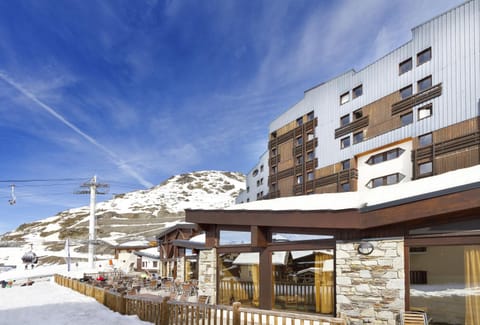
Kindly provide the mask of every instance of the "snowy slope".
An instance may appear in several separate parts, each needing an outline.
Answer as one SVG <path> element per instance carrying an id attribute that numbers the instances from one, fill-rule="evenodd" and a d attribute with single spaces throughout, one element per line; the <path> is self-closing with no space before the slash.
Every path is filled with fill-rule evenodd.
<path id="1" fill-rule="evenodd" d="M 201 171 L 174 176 L 159 185 L 147 190 L 136 191 L 118 195 L 108 201 L 98 203 L 96 207 L 97 228 L 96 233 L 98 239 L 113 245 L 133 240 L 151 240 L 162 229 L 184 220 L 184 209 L 207 209 L 224 208 L 234 204 L 235 197 L 245 186 L 245 176 L 239 173 L 216 171 Z M 41 250 L 44 255 L 52 258 L 42 260 L 46 263 L 64 263 L 60 258 L 55 259 L 51 257 L 63 252 L 66 238 L 70 239 L 73 247 L 73 253 L 81 255 L 87 252 L 86 241 L 88 237 L 89 213 L 89 205 L 61 212 L 54 216 L 41 220 L 20 226 L 15 230 L 0 237 L 0 247 L 7 243 L 19 246 L 25 251 L 33 244 L 36 251 Z M 100 253 L 111 253 L 111 247 L 107 245 L 99 245 L 96 250 Z"/>

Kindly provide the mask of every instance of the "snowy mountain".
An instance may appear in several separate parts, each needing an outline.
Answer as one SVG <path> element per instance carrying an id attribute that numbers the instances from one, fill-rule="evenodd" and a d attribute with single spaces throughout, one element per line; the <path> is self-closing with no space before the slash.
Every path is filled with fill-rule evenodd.
<path id="1" fill-rule="evenodd" d="M 216 171 L 201 171 L 173 176 L 159 185 L 147 190 L 142 190 L 116 195 L 113 199 L 96 204 L 96 229 L 97 239 L 110 244 L 115 245 L 134 240 L 152 240 L 162 229 L 184 220 L 184 209 L 200 209 L 223 208 L 234 204 L 235 198 L 245 186 L 245 176 L 239 173 Z M 64 211 L 45 219 L 19 226 L 16 230 L 5 234 L 0 239 L 0 244 L 19 245 L 26 247 L 31 244 L 51 252 L 63 252 L 66 238 L 70 239 L 75 247 L 75 252 L 82 253 L 87 251 L 86 241 L 88 237 L 89 217 L 89 205 Z M 106 244 L 101 244 L 96 251 L 110 253 L 112 248 Z"/>

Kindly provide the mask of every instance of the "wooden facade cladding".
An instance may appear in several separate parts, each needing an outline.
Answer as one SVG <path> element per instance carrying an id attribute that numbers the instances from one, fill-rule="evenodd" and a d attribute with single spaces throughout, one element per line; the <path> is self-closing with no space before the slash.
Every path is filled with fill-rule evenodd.
<path id="1" fill-rule="evenodd" d="M 354 179 L 358 179 L 358 170 L 356 169 L 351 168 L 351 169 L 340 171 L 336 173 L 316 179 L 315 182 L 315 187 L 321 187 L 327 185 L 333 184 L 337 184 L 337 188 L 341 183 L 345 182 L 349 182 Z"/>
<path id="2" fill-rule="evenodd" d="M 402 113 L 413 108 L 416 105 L 420 104 L 437 97 L 442 94 L 442 84 L 440 83 L 425 90 L 402 100 L 393 104 L 391 108 L 391 112 L 392 116 L 398 114 Z"/>
<path id="3" fill-rule="evenodd" d="M 434 143 L 430 145 L 419 148 L 412 151 L 412 158 L 414 169 L 413 179 L 420 178 L 418 167 L 419 163 L 431 161 L 433 165 L 432 168 L 432 174 L 426 175 L 428 176 L 446 172 L 460 168 L 468 167 L 476 165 L 480 163 L 480 132 L 475 132 L 448 140 Z M 446 155 L 450 155 L 453 160 L 453 161 L 442 168 L 438 168 L 436 165 L 440 157 Z M 458 163 L 459 160 L 463 160 L 462 164 Z M 472 150 L 473 154 L 469 154 Z M 455 155 L 451 155 L 453 152 Z"/>
<path id="4" fill-rule="evenodd" d="M 363 116 L 363 117 L 353 121 L 350 123 L 339 128 L 335 129 L 335 139 L 359 130 L 363 128 L 368 127 L 369 123 L 369 117 L 367 116 Z"/>
<path id="5" fill-rule="evenodd" d="M 284 196 L 296 195 L 298 186 L 295 185 L 295 177 L 300 176 L 305 180 L 307 171 L 313 170 L 318 163 L 316 158 L 308 160 L 307 153 L 313 152 L 319 141 L 315 138 L 310 138 L 318 124 L 318 118 L 314 117 L 313 119 L 308 120 L 309 114 L 303 116 L 301 125 L 296 125 L 297 121 L 293 121 L 272 133 L 269 142 L 269 149 L 271 154 L 276 153 L 269 160 L 270 173 L 269 176 L 269 192 L 273 193 L 269 198 Z M 273 172 L 273 167 L 275 167 L 276 172 Z M 303 195 L 306 190 L 302 190 Z"/>

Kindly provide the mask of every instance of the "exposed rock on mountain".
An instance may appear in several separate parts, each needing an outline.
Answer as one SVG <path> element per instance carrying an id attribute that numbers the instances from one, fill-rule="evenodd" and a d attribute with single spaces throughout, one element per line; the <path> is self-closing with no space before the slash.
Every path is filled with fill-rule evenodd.
<path id="1" fill-rule="evenodd" d="M 198 209 L 223 208 L 233 204 L 236 196 L 245 185 L 245 176 L 239 173 L 215 171 L 200 171 L 191 173 L 173 176 L 159 185 L 147 190 L 137 191 L 116 195 L 113 199 L 96 204 L 96 228 L 97 239 L 114 245 L 136 239 L 153 239 L 156 233 L 176 222 L 184 221 L 184 208 Z M 56 251 L 64 250 L 64 241 L 68 238 L 75 244 L 77 252 L 85 252 L 88 237 L 89 217 L 89 205 L 61 212 L 54 216 L 41 220 L 19 226 L 16 230 L 6 234 L 0 239 L 4 243 L 18 242 L 19 244 L 32 243 L 44 245 L 47 250 Z M 108 245 L 99 245 L 98 251 L 109 250 Z"/>

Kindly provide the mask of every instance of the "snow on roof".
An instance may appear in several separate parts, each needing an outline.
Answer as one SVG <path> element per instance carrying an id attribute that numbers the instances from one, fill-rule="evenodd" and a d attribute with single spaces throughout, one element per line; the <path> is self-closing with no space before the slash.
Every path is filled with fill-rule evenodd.
<path id="1" fill-rule="evenodd" d="M 149 246 L 149 241 L 145 240 L 142 240 L 138 241 L 131 241 L 123 243 L 117 246 L 120 247 L 134 247 Z"/>
<path id="2" fill-rule="evenodd" d="M 250 252 L 246 253 L 241 253 L 237 256 L 233 262 L 233 264 L 240 265 L 246 265 L 259 264 L 259 253 L 255 252 Z M 275 265 L 285 265 L 286 263 L 286 256 L 287 252 L 283 251 L 278 251 L 280 252 L 275 251 L 272 255 L 272 264 Z"/>
<path id="3" fill-rule="evenodd" d="M 363 191 L 340 193 L 329 193 L 298 196 L 256 201 L 230 206 L 224 210 L 271 210 L 275 211 L 288 210 L 330 210 L 357 209 L 392 202 L 397 200 L 410 198 L 425 194 L 431 193 L 480 182 L 480 164 L 472 167 L 460 169 L 442 174 L 421 179 L 393 185 L 385 186 Z"/>

